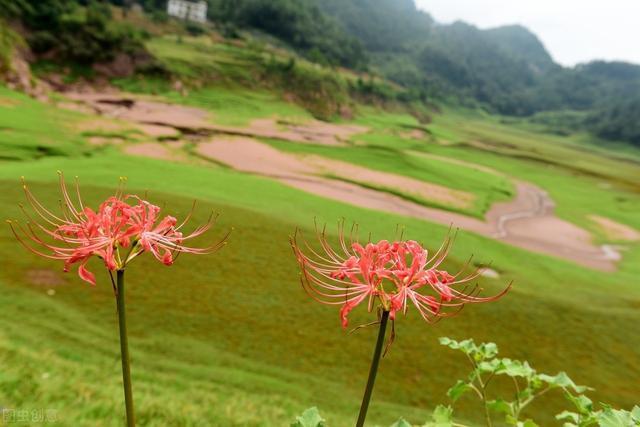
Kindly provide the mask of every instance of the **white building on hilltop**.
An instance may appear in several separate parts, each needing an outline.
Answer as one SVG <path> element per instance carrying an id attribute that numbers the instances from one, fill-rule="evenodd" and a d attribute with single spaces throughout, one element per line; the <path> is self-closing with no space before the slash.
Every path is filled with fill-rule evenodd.
<path id="1" fill-rule="evenodd" d="M 169 0 L 167 6 L 167 11 L 168 15 L 188 20 L 202 23 L 206 22 L 207 10 L 207 3 L 203 1 Z"/>

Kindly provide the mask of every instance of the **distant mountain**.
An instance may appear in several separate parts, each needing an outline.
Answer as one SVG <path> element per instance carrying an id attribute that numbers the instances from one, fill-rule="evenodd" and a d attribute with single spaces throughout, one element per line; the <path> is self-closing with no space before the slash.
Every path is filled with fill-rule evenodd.
<path id="1" fill-rule="evenodd" d="M 534 73 L 542 74 L 551 70 L 559 68 L 537 36 L 526 28 L 520 25 L 509 25 L 483 31 L 484 37 L 490 40 L 502 49 L 509 55 L 527 63 L 531 68 Z"/>
<path id="2" fill-rule="evenodd" d="M 399 50 L 406 50 L 421 40 L 425 40 L 429 37 L 432 27 L 435 23 L 432 17 L 426 13 L 417 10 L 413 0 L 311 0 L 311 2 L 321 10 L 336 19 L 348 33 L 361 41 L 368 51 L 377 53 Z"/>
<path id="3" fill-rule="evenodd" d="M 430 15 L 416 9 L 413 0 L 310 0 L 317 7 L 340 23 L 346 32 L 360 41 L 369 53 L 372 68 L 379 70 L 385 77 L 432 97 L 448 97 L 452 95 L 465 99 L 474 99 L 501 113 L 524 115 L 536 110 L 523 103 L 525 92 L 548 73 L 561 68 L 553 60 L 537 37 L 523 26 L 510 26 L 487 30 L 482 30 L 463 22 L 456 22 L 450 25 L 437 24 Z"/>
<path id="4" fill-rule="evenodd" d="M 447 25 L 437 24 L 428 13 L 417 10 L 412 0 L 309 0 L 320 9 L 341 23 L 345 31 L 363 44 L 370 56 L 371 66 L 388 78 L 433 98 L 454 97 L 465 103 L 474 100 L 488 109 L 502 114 L 526 116 L 540 112 L 560 110 L 576 110 L 589 113 L 582 127 L 604 138 L 625 140 L 640 145 L 640 131 L 637 126 L 629 123 L 640 123 L 640 66 L 628 63 L 596 61 L 570 68 L 565 68 L 556 63 L 536 35 L 523 26 L 513 25 L 484 30 L 460 21 Z"/>

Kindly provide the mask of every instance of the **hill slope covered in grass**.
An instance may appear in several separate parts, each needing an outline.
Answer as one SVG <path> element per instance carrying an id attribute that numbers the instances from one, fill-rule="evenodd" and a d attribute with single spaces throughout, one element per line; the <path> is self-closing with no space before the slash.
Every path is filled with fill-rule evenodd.
<path id="1" fill-rule="evenodd" d="M 129 323 L 135 394 L 140 425 L 211 425 L 284 426 L 306 407 L 318 405 L 332 426 L 352 425 L 362 391 L 375 331 L 368 328 L 349 335 L 340 329 L 337 310 L 311 302 L 299 285 L 297 269 L 287 239 L 297 226 L 310 233 L 314 217 L 331 231 L 339 218 L 355 221 L 375 238 L 393 238 L 398 223 L 405 227 L 405 235 L 437 248 L 448 227 L 317 197 L 267 178 L 244 173 L 192 156 L 192 138 L 180 134 L 182 157 L 161 160 L 129 155 L 126 149 L 150 142 L 168 145 L 168 141 L 132 131 L 113 118 L 100 135 L 114 143 L 94 146 L 86 124 L 107 119 L 92 114 L 67 111 L 0 87 L 0 211 L 7 218 L 19 218 L 23 197 L 19 177 L 23 175 L 47 205 L 56 205 L 56 169 L 80 178 L 89 202 L 95 203 L 112 192 L 120 175 L 128 177 L 130 192 L 150 191 L 151 199 L 184 216 L 195 197 L 200 203 L 195 220 L 204 222 L 211 208 L 221 213 L 218 234 L 235 227 L 229 245 L 215 256 L 182 258 L 169 270 L 143 258 L 129 269 Z M 616 272 L 602 272 L 461 231 L 447 266 L 456 271 L 473 252 L 480 262 L 490 262 L 501 277 L 479 280 L 490 294 L 514 279 L 513 292 L 493 305 L 470 307 L 459 316 L 429 327 L 413 312 L 397 321 L 395 343 L 382 365 L 370 412 L 371 425 L 388 425 L 401 415 L 415 423 L 424 422 L 430 409 L 446 401 L 446 389 L 466 371 L 463 359 L 454 357 L 436 341 L 439 336 L 497 342 L 505 356 L 530 360 L 537 368 L 551 373 L 564 370 L 579 383 L 595 387 L 594 399 L 627 408 L 637 403 L 640 338 L 631 325 L 638 322 L 640 246 L 637 242 L 617 241 L 623 255 Z M 426 127 L 409 114 L 355 104 L 356 119 L 341 121 L 368 127 L 366 132 L 350 137 L 344 146 L 301 145 L 281 140 L 262 140 L 279 150 L 321 156 L 383 171 L 387 168 L 430 182 L 442 181 L 491 200 L 510 187 L 501 180 L 476 182 L 469 169 L 434 159 L 464 161 L 538 184 L 552 195 L 560 217 L 589 230 L 600 243 L 612 241 L 590 218 L 594 213 L 639 230 L 638 153 L 614 154 L 561 137 L 542 134 L 475 112 L 447 108 Z M 62 275 L 60 266 L 35 257 L 18 247 L 7 226 L 0 230 L 0 360 L 0 401 L 4 407 L 25 409 L 54 408 L 61 426 L 119 425 L 122 412 L 114 297 L 107 277 L 100 274 L 97 288 L 85 286 L 73 273 Z M 242 126 L 264 117 L 303 123 L 312 119 L 307 111 L 282 97 L 281 87 L 240 89 L 224 82 L 181 93 L 165 83 L 136 78 L 117 81 L 122 88 L 156 92 L 163 99 L 207 109 L 218 124 Z M 223 51 L 225 44 L 201 47 L 202 40 L 152 39 L 147 46 L 166 59 L 182 47 L 184 64 L 174 57 L 166 64 L 191 70 L 188 64 L 212 57 L 207 73 L 220 64 L 242 71 Z M 543 425 L 553 425 L 553 415 L 564 409 L 559 398 L 550 395 L 529 411 Z M 458 411 L 474 423 L 479 410 L 472 400 L 461 400 Z M 370 318 L 363 311 L 355 311 L 351 322 L 356 326 Z M 417 139 L 404 134 L 415 128 L 424 133 Z"/>
<path id="2" fill-rule="evenodd" d="M 465 308 L 459 317 L 426 326 L 413 310 L 396 322 L 396 343 L 382 363 L 369 418 L 371 425 L 388 425 L 401 415 L 418 425 L 437 404 L 447 403 L 446 391 L 466 370 L 465 363 L 438 344 L 438 336 L 497 342 L 504 356 L 525 359 L 544 372 L 566 371 L 578 383 L 594 387 L 593 399 L 629 409 L 638 401 L 640 337 L 632 326 L 640 321 L 640 242 L 620 235 L 619 228 L 640 231 L 640 155 L 632 146 L 620 151 L 584 143 L 584 135 L 564 136 L 542 133 L 540 125 L 492 115 L 450 103 L 435 111 L 411 84 L 402 86 L 357 72 L 318 65 L 312 46 L 294 46 L 303 56 L 261 34 L 230 40 L 206 29 L 196 38 L 174 22 L 153 24 L 145 15 L 123 17 L 117 9 L 113 16 L 126 22 L 139 22 L 150 29 L 139 46 L 154 57 L 154 69 L 110 80 L 129 101 L 167 102 L 202 109 L 215 132 L 189 128 L 153 135 L 126 119 L 126 114 L 100 116 L 67 93 L 53 93 L 49 102 L 37 101 L 0 85 L 0 211 L 5 218 L 21 218 L 22 175 L 46 205 L 57 206 L 57 169 L 78 177 L 92 205 L 113 192 L 120 176 L 127 176 L 130 192 L 143 193 L 178 216 L 186 214 L 194 198 L 200 202 L 195 221 L 205 221 L 211 209 L 221 213 L 217 234 L 235 227 L 228 247 L 208 257 L 182 257 L 169 269 L 141 257 L 128 271 L 129 325 L 136 404 L 140 425 L 285 426 L 305 408 L 318 405 L 331 426 L 352 426 L 367 372 L 375 331 L 367 328 L 350 335 L 340 329 L 338 311 L 312 302 L 301 289 L 287 237 L 298 227 L 310 235 L 314 217 L 336 237 L 335 225 L 340 218 L 359 223 L 364 236 L 369 230 L 374 238 L 393 238 L 399 224 L 406 235 L 436 249 L 447 232 L 447 226 L 354 205 L 353 201 L 324 198 L 292 187 L 275 178 L 237 171 L 227 164 L 199 155 L 197 147 L 208 140 L 233 139 L 227 131 L 249 131 L 257 120 L 273 124 L 275 135 L 244 135 L 284 156 L 339 161 L 347 172 L 358 167 L 471 194 L 474 202 L 458 213 L 481 219 L 494 203 L 513 200 L 516 181 L 526 181 L 549 193 L 559 218 L 586 231 L 595 245 L 610 244 L 622 257 L 613 271 L 599 271 L 462 230 L 446 267 L 455 272 L 474 253 L 476 264 L 490 263 L 498 278 L 482 277 L 478 283 L 492 294 L 513 279 L 515 288 L 497 304 Z M 22 410 L 53 409 L 61 426 L 121 425 L 121 394 L 114 298 L 107 275 L 99 274 L 97 288 L 87 287 L 74 273 L 62 274 L 62 266 L 37 258 L 18 246 L 8 227 L 0 228 L 0 406 Z M 510 69 L 504 81 L 516 89 L 524 73 L 553 73 L 556 68 L 530 34 L 518 27 L 481 33 L 463 24 L 434 31 L 428 15 L 416 14 L 411 1 L 387 3 L 379 10 L 395 18 L 381 21 L 424 33 L 424 88 L 446 75 L 449 66 L 459 69 L 463 89 L 468 73 L 493 72 L 496 62 Z M 557 72 L 557 83 L 602 82 L 635 81 L 634 67 L 592 64 L 579 70 Z M 313 118 L 335 121 L 330 126 L 356 126 L 359 130 L 330 145 L 277 136 L 304 125 L 327 126 Z M 410 61 L 416 46 L 403 44 L 407 36 L 394 31 L 396 48 L 384 47 L 385 40 L 362 40 L 370 55 L 371 67 L 393 78 L 383 67 L 391 49 L 400 52 L 393 60 Z M 449 42 L 464 46 L 466 37 L 478 37 L 476 48 L 493 51 L 485 69 L 475 54 L 463 68 L 441 51 Z M 561 397 L 548 395 L 527 412 L 542 425 L 555 425 L 554 415 L 566 408 Z M 363 181 L 355 184 L 433 207 L 433 200 L 419 200 L 402 188 L 380 188 Z M 480 422 L 476 402 L 462 399 L 455 408 L 472 426 Z M 366 18 L 349 28 L 344 14 L 345 34 L 364 39 L 370 33 Z M 59 64 L 40 61 L 33 69 L 42 78 L 65 70 Z M 371 320 L 364 310 L 353 312 L 353 326 Z M 66 74 L 69 91 L 83 78 Z M 627 124 L 625 107 L 611 117 Z M 328 14 L 343 3 L 325 2 Z M 86 77 L 96 77 L 90 67 L 83 67 Z M 464 90 L 475 91 L 480 78 Z M 158 6 L 145 1 L 148 12 Z M 73 15 L 76 24 L 87 16 Z M 443 62 L 429 60 L 440 53 Z"/>

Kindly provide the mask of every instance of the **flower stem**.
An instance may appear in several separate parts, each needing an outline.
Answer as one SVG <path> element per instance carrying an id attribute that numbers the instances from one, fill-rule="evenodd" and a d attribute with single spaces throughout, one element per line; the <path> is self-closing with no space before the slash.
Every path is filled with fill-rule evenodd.
<path id="1" fill-rule="evenodd" d="M 117 270 L 117 296 L 116 296 L 118 315 L 121 353 L 124 393 L 125 399 L 127 427 L 135 427 L 135 422 L 133 400 L 131 380 L 131 373 L 129 356 L 127 332 L 125 304 L 125 291 L 124 270 Z"/>
<path id="2" fill-rule="evenodd" d="M 369 375 L 360 410 L 357 422 L 356 427 L 363 427 L 365 420 L 374 385 L 379 363 L 381 357 L 385 334 L 390 311 L 384 310 L 381 317 L 379 331 L 375 349 L 374 351 L 371 365 Z"/>

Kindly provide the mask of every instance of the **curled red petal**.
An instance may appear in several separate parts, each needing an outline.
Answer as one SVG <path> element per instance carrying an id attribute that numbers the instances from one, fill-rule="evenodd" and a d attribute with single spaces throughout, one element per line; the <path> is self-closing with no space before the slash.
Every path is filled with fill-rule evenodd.
<path id="1" fill-rule="evenodd" d="M 79 266 L 78 271 L 79 277 L 83 280 L 89 283 L 93 286 L 95 286 L 96 285 L 95 276 L 92 272 L 88 271 L 85 266 L 86 262 L 84 262 Z"/>

